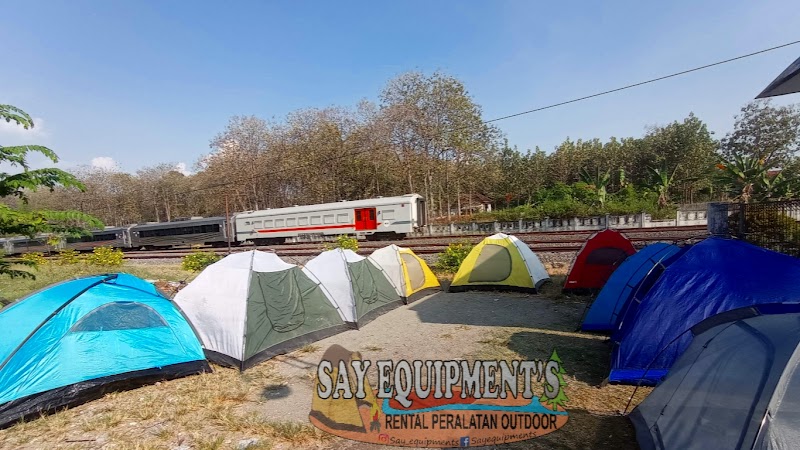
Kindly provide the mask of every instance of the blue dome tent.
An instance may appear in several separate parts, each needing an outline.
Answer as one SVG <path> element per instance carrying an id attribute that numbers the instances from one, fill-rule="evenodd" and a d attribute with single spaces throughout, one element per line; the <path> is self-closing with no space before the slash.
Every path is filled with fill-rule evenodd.
<path id="1" fill-rule="evenodd" d="M 653 384 L 660 380 L 689 344 L 690 336 L 685 331 L 708 317 L 733 309 L 767 303 L 800 303 L 800 259 L 771 251 L 741 241 L 719 238 L 709 238 L 688 248 L 678 259 L 668 266 L 649 291 L 630 319 L 626 317 L 612 353 L 610 382 Z"/>
<path id="2" fill-rule="evenodd" d="M 677 246 L 665 243 L 654 243 L 643 248 L 636 253 L 628 257 L 613 273 L 592 304 L 582 324 L 582 329 L 586 331 L 611 331 L 616 329 L 625 306 L 631 298 L 639 285 L 652 268 L 661 261 L 672 256 L 681 249 Z"/>
<path id="3" fill-rule="evenodd" d="M 0 344 L 0 426 L 6 426 L 21 419 L 60 408 L 72 406 L 98 397 L 109 390 L 131 387 L 155 380 L 168 379 L 208 371 L 209 367 L 194 331 L 178 309 L 149 283 L 128 274 L 109 274 L 76 279 L 48 287 L 8 306 L 0 312 L 0 330 L 4 331 Z"/>

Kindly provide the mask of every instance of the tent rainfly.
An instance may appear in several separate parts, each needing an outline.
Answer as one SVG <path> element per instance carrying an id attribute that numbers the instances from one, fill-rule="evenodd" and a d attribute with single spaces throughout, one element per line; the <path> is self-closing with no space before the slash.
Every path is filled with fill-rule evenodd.
<path id="1" fill-rule="evenodd" d="M 630 241 L 621 233 L 612 229 L 606 229 L 592 235 L 585 243 L 574 259 L 564 285 L 564 291 L 585 291 L 601 289 L 618 266 L 636 251 Z"/>
<path id="2" fill-rule="evenodd" d="M 440 289 L 440 283 L 425 261 L 418 257 L 412 250 L 392 244 L 376 250 L 369 256 L 370 260 L 382 269 L 392 283 L 400 297 L 407 303 L 420 297 L 430 290 Z"/>
<path id="3" fill-rule="evenodd" d="M 469 289 L 495 289 L 528 290 L 534 292 L 545 282 L 550 280 L 548 273 L 536 254 L 523 242 L 514 236 L 499 233 L 488 237 L 475 246 L 463 261 L 450 286 L 449 291 L 454 292 L 463 291 Z"/>
<path id="4" fill-rule="evenodd" d="M 613 273 L 592 304 L 582 324 L 582 330 L 587 331 L 612 331 L 617 328 L 623 312 L 644 278 L 653 268 L 663 260 L 670 257 L 681 249 L 677 246 L 665 243 L 654 243 L 643 248 L 626 259 Z"/>
<path id="5" fill-rule="evenodd" d="M 402 300 L 386 274 L 380 267 L 370 260 L 361 256 L 350 250 L 334 249 L 322 253 L 305 264 L 303 271 L 310 276 L 319 280 L 334 303 L 342 313 L 344 320 L 354 326 L 359 327 L 364 325 L 378 316 L 390 310 L 402 305 Z"/>
<path id="6" fill-rule="evenodd" d="M 774 80 L 755 98 L 760 99 L 777 96 L 796 93 L 800 92 L 800 57 L 791 64 Z"/>
<path id="7" fill-rule="evenodd" d="M 708 317 L 733 309 L 765 303 L 800 303 L 800 259 L 761 248 L 742 241 L 711 237 L 676 254 L 681 256 L 666 268 L 631 316 L 626 316 L 620 330 L 612 339 L 615 343 L 612 353 L 611 374 L 609 380 L 613 382 L 653 384 L 659 381 L 689 344 L 689 337 L 683 332 Z"/>
<path id="8" fill-rule="evenodd" d="M 206 268 L 188 285 L 176 294 L 174 301 L 180 306 L 198 333 L 209 360 L 244 370 L 270 358 L 296 349 L 306 344 L 332 335 L 350 328 L 345 323 L 342 313 L 313 276 L 304 272 L 297 266 L 285 262 L 272 252 L 248 251 L 230 255 Z"/>
<path id="9" fill-rule="evenodd" d="M 199 342 L 190 325 L 170 301 L 158 293 L 152 284 L 128 274 L 106 274 L 77 279 L 50 286 L 10 305 L 0 311 L 0 427 L 41 413 L 72 406 L 97 398 L 112 390 L 135 387 L 146 383 L 210 371 Z"/>
<path id="10" fill-rule="evenodd" d="M 800 306 L 785 304 L 764 304 L 756 306 L 732 310 L 710 317 L 691 328 L 691 344 L 670 370 L 666 377 L 629 416 L 635 428 L 638 442 L 642 449 L 782 449 L 797 448 L 800 441 L 800 338 Z"/>

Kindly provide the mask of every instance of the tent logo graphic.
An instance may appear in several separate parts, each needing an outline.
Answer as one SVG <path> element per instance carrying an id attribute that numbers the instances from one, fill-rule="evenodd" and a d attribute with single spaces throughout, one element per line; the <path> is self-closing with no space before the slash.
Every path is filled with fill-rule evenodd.
<path id="1" fill-rule="evenodd" d="M 419 361 L 364 360 L 360 353 L 350 351 L 339 345 L 332 345 L 323 355 L 317 369 L 316 382 L 309 419 L 317 428 L 335 435 L 358 441 L 388 445 L 438 448 L 493 445 L 530 439 L 558 430 L 568 421 L 568 414 L 563 405 L 569 400 L 565 392 L 564 369 L 556 350 L 545 360 L 519 361 Z M 377 379 L 377 388 L 370 384 L 370 379 Z"/>

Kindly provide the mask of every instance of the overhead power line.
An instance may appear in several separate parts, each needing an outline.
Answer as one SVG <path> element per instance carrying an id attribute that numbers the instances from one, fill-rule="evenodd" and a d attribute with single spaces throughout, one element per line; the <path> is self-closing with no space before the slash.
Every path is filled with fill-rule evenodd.
<path id="1" fill-rule="evenodd" d="M 728 59 L 704 65 L 663 76 L 609 90 L 577 98 L 521 112 L 500 117 L 485 121 L 485 123 L 490 123 L 508 119 L 544 110 L 601 96 L 644 85 L 671 78 L 713 67 L 739 60 L 765 53 L 800 43 L 800 40 L 795 41 L 743 55 Z"/>
<path id="2" fill-rule="evenodd" d="M 644 85 L 676 77 L 747 58 L 769 52 L 800 43 L 800 39 L 787 43 L 731 58 L 658 77 L 616 88 L 532 109 L 483 121 L 484 124 L 492 123 L 541 111 L 606 95 Z M 374 148 L 364 148 L 355 151 L 287 168 L 275 170 L 270 172 L 234 181 L 224 182 L 188 190 L 185 193 L 207 190 L 259 179 L 292 170 L 316 166 L 320 164 L 325 164 L 342 159 L 354 157 L 374 150 Z M 454 131 L 461 129 L 457 127 Z"/>

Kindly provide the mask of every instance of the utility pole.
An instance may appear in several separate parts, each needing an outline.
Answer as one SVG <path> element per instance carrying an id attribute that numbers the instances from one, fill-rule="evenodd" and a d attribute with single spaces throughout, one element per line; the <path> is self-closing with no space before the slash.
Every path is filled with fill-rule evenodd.
<path id="1" fill-rule="evenodd" d="M 230 255 L 231 253 L 231 229 L 230 225 L 229 206 L 228 195 L 226 191 L 225 196 L 225 224 L 227 240 L 227 250 L 228 248 L 227 254 Z"/>

